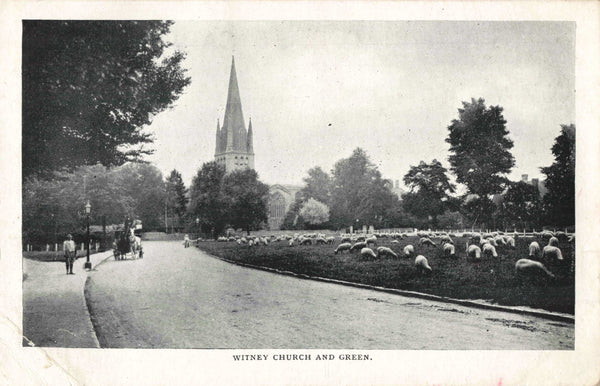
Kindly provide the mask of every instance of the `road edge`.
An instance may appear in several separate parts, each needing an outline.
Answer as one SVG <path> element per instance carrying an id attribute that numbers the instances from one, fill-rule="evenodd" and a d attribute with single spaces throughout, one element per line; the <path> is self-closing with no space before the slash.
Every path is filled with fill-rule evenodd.
<path id="1" fill-rule="evenodd" d="M 83 287 L 83 296 L 85 303 L 87 312 L 92 328 L 93 335 L 97 344 L 97 348 L 105 348 L 100 339 L 101 335 L 98 333 L 98 329 L 97 322 L 90 304 L 89 296 L 89 284 L 92 276 L 88 273 L 88 274 Z M 115 255 L 111 254 L 97 263 L 92 271 L 97 270 L 100 265 Z"/>
<path id="2" fill-rule="evenodd" d="M 491 310 L 506 312 L 543 318 L 550 320 L 570 323 L 575 324 L 575 316 L 534 309 L 524 309 L 512 307 L 478 302 L 471 300 L 458 299 L 419 292 L 384 287 L 352 282 L 341 280 L 309 275 L 246 263 L 240 262 L 217 256 L 196 247 L 204 253 L 212 257 L 228 263 L 252 269 L 256 269 L 269 272 L 298 278 L 348 286 L 404 296 L 460 305 L 468 307 Z"/>

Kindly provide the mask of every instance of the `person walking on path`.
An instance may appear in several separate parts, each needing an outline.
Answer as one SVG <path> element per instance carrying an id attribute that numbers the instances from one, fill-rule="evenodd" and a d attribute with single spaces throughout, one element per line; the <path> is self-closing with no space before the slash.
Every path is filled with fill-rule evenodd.
<path id="1" fill-rule="evenodd" d="M 184 239 L 184 247 L 187 248 L 190 246 L 190 242 L 189 235 L 187 234 L 185 234 Z"/>
<path id="2" fill-rule="evenodd" d="M 76 256 L 76 247 L 75 243 L 71 234 L 68 234 L 67 239 L 63 243 L 63 248 L 65 259 L 67 274 L 73 274 L 73 266 Z"/>

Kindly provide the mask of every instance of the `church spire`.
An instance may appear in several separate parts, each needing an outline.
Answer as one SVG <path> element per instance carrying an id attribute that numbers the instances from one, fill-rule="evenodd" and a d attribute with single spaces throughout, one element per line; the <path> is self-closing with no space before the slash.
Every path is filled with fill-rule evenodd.
<path id="1" fill-rule="evenodd" d="M 219 117 L 217 123 L 216 135 L 215 154 L 218 154 L 222 152 L 221 145 L 221 137 L 220 122 Z"/>
<path id="2" fill-rule="evenodd" d="M 240 141 L 239 134 L 242 128 L 245 132 L 245 128 L 239 91 L 235 66 L 235 58 L 232 56 L 228 93 L 224 119 L 223 130 L 226 130 L 227 142 L 225 151 L 242 150 L 243 142 Z"/>

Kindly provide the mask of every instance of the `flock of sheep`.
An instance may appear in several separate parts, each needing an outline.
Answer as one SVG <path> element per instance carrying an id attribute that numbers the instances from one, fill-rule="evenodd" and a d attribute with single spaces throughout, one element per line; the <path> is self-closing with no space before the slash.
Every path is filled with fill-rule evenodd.
<path id="1" fill-rule="evenodd" d="M 359 252 L 364 259 L 377 259 L 381 257 L 400 258 L 414 258 L 414 264 L 417 271 L 422 274 L 429 274 L 433 271 L 427 258 L 422 254 L 415 256 L 415 247 L 411 244 L 406 245 L 400 253 L 396 253 L 392 248 L 378 245 L 383 239 L 391 240 L 391 245 L 398 244 L 400 239 L 417 236 L 419 249 L 442 248 L 444 257 L 457 258 L 456 251 L 458 247 L 452 238 L 461 237 L 466 238 L 465 252 L 468 260 L 478 262 L 483 258 L 498 258 L 497 248 L 504 249 L 516 249 L 516 237 L 532 237 L 519 235 L 515 233 L 494 232 L 490 233 L 473 233 L 467 232 L 459 236 L 455 234 L 427 232 L 420 231 L 413 234 L 395 232 L 391 233 L 357 234 L 340 234 L 338 246 L 334 249 L 334 254 Z M 534 233 L 532 236 L 548 242 L 542 249 L 537 241 L 531 241 L 528 250 L 528 257 L 520 259 L 515 263 L 515 269 L 517 273 L 539 274 L 552 278 L 556 277 L 542 262 L 561 264 L 564 256 L 558 246 L 558 237 L 574 243 L 575 235 L 562 232 L 555 232 L 545 231 L 541 233 Z M 336 241 L 336 237 L 318 233 L 298 234 L 291 235 L 268 236 L 224 237 L 219 237 L 217 241 L 222 242 L 235 242 L 239 245 L 246 245 L 250 247 L 258 245 L 268 246 L 273 244 L 280 245 L 283 241 L 290 247 L 301 245 L 333 245 Z"/>

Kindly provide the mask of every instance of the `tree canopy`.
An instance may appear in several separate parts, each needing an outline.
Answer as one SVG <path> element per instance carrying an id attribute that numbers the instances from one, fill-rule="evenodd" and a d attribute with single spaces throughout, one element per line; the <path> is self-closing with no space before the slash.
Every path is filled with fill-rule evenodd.
<path id="1" fill-rule="evenodd" d="M 312 198 L 310 198 L 303 204 L 301 210 L 300 208 L 299 214 L 308 225 L 315 226 L 321 225 L 325 223 L 329 220 L 329 210 L 328 206 L 321 202 Z"/>
<path id="2" fill-rule="evenodd" d="M 181 175 L 175 168 L 166 179 L 166 199 L 167 213 L 179 219 L 180 225 L 187 211 L 187 207 L 188 199 L 187 195 L 188 189 L 186 188 Z"/>
<path id="3" fill-rule="evenodd" d="M 506 128 L 506 122 L 502 114 L 503 109 L 499 106 L 486 107 L 484 99 L 472 99 L 470 103 L 463 101 L 463 108 L 459 109 L 459 118 L 453 120 L 448 127 L 449 133 L 446 140 L 450 145 L 450 154 L 449 159 L 451 170 L 456 176 L 457 182 L 466 185 L 469 194 L 477 196 L 470 199 L 466 208 L 471 218 L 485 221 L 489 221 L 491 214 L 489 212 L 491 195 L 501 193 L 508 182 L 506 176 L 514 165 L 515 161 L 510 151 L 513 146 L 513 142 L 508 136 L 509 132 Z"/>
<path id="4" fill-rule="evenodd" d="M 551 150 L 556 160 L 550 166 L 541 168 L 542 173 L 546 175 L 545 185 L 548 191 L 544 198 L 544 203 L 547 215 L 547 221 L 556 226 L 570 226 L 575 224 L 575 140 L 576 128 L 574 124 L 568 125 L 561 125 L 561 134 L 557 136 Z"/>
<path id="5" fill-rule="evenodd" d="M 265 184 L 259 181 L 256 171 L 252 169 L 245 169 L 243 170 L 235 170 L 225 176 L 223 183 L 223 190 L 227 203 L 227 216 L 229 225 L 238 228 L 246 230 L 249 234 L 250 230 L 260 228 L 261 224 L 267 222 L 268 218 L 267 208 L 268 208 L 269 187 Z"/>
<path id="6" fill-rule="evenodd" d="M 429 164 L 421 161 L 418 166 L 411 166 L 409 170 L 402 180 L 411 191 L 402 195 L 404 208 L 411 214 L 420 218 L 428 218 L 430 227 L 437 227 L 437 216 L 442 215 L 448 208 L 449 194 L 455 192 L 455 186 L 451 184 L 447 175 L 447 171 L 440 162 L 435 159 Z"/>
<path id="7" fill-rule="evenodd" d="M 100 163 L 106 166 L 120 165 L 128 161 L 139 160 L 140 156 L 153 152 L 146 145 L 152 141 L 151 135 L 143 131 L 144 126 L 150 124 L 153 116 L 171 106 L 190 82 L 181 66 L 185 54 L 178 51 L 167 53 L 168 44 L 163 39 L 173 22 L 157 21 L 76 21 L 24 20 L 23 24 L 22 99 L 22 152 L 24 177 L 64 169 L 71 170 L 80 165 L 92 165 Z"/>
<path id="8" fill-rule="evenodd" d="M 225 168 L 213 161 L 203 164 L 193 179 L 190 191 L 190 201 L 188 209 L 191 217 L 199 219 L 201 228 L 204 233 L 218 235 L 225 229 L 226 224 L 227 202 L 222 192 L 222 184 L 225 173 Z"/>

